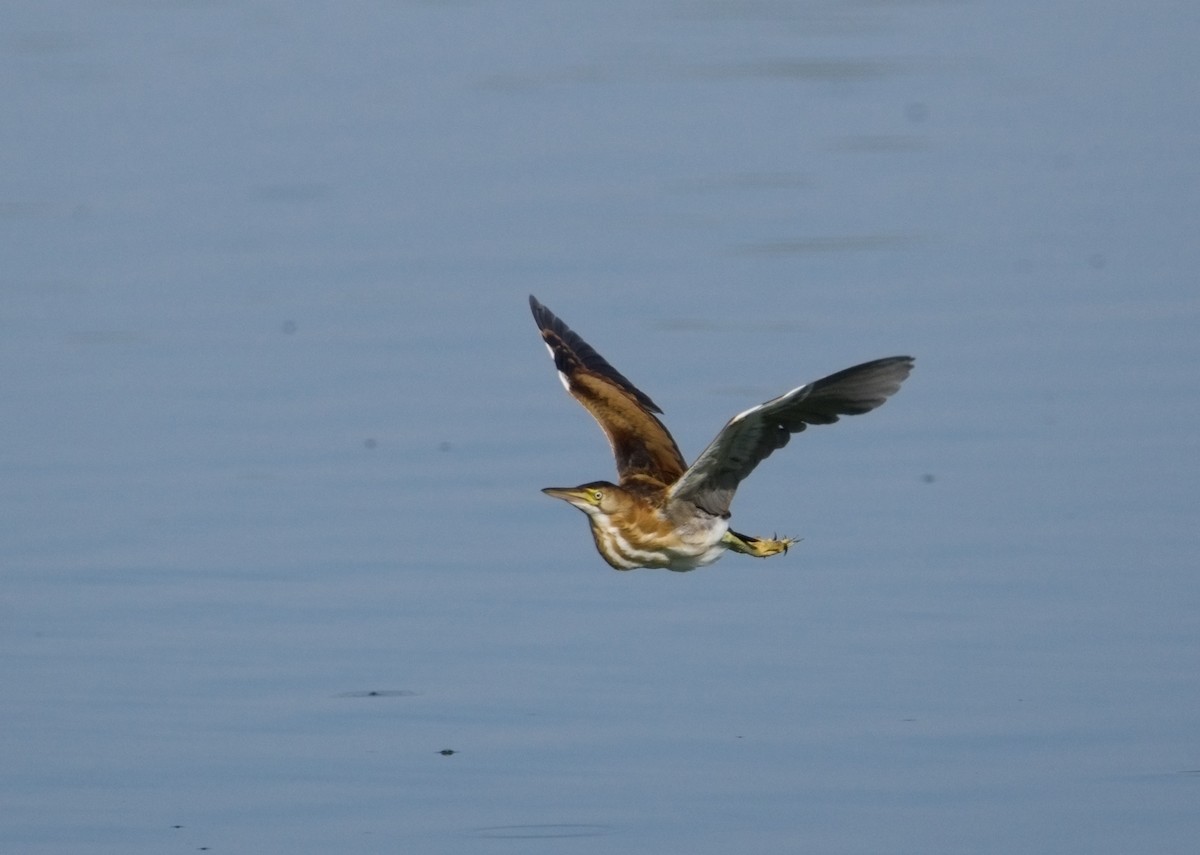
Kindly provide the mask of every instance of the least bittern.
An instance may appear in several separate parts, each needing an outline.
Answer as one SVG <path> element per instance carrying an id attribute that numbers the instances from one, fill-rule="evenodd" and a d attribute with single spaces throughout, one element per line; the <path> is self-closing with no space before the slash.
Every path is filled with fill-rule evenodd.
<path id="1" fill-rule="evenodd" d="M 545 494 L 564 500 L 586 514 L 598 552 L 612 567 L 622 571 L 644 566 L 684 572 L 714 562 L 727 550 L 762 558 L 786 552 L 793 539 L 755 538 L 729 529 L 730 505 L 738 485 L 760 462 L 809 425 L 835 423 L 841 415 L 858 415 L 877 408 L 897 391 L 914 366 L 912 357 L 900 356 L 876 360 L 849 368 L 795 389 L 734 416 L 689 468 L 671 435 L 655 414 L 663 411 L 532 295 L 529 305 L 566 390 L 588 410 L 606 434 L 615 456 L 619 482 L 595 481 L 569 488 L 545 488 Z"/>

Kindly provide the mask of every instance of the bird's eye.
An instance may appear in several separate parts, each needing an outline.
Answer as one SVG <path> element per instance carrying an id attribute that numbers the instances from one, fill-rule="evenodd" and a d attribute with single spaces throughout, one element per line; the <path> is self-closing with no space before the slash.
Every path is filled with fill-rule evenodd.
<path id="1" fill-rule="evenodd" d="M 602 500 L 604 493 L 600 490 L 593 490 L 592 497 L 595 502 L 598 503 Z"/>

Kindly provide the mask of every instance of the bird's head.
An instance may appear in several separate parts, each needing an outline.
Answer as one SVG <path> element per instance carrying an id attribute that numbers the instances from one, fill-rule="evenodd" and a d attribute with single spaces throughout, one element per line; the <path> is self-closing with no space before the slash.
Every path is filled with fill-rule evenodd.
<path id="1" fill-rule="evenodd" d="M 610 514 L 624 507 L 626 497 L 624 491 L 617 485 L 604 481 L 595 481 L 575 487 L 567 488 L 545 488 L 541 491 L 550 496 L 567 502 L 590 516 L 598 514 Z"/>

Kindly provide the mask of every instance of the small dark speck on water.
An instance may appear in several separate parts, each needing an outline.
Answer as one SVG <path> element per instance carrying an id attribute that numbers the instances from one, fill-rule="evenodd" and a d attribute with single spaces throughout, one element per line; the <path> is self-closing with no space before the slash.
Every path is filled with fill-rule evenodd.
<path id="1" fill-rule="evenodd" d="M 438 446 L 438 450 L 442 452 L 448 452 L 452 450 L 452 444 L 448 441 L 442 441 Z"/>
<path id="2" fill-rule="evenodd" d="M 281 331 L 286 335 L 294 334 L 297 330 L 297 325 L 295 321 L 291 320 L 285 320 L 281 326 Z"/>
<path id="3" fill-rule="evenodd" d="M 364 440 L 364 447 L 370 450 L 372 450 L 376 448 L 378 444 L 377 440 L 373 437 L 369 437 Z"/>
<path id="4" fill-rule="evenodd" d="M 410 697 L 417 695 L 418 693 L 412 690 L 360 690 L 345 692 L 332 696 L 338 698 L 387 698 Z"/>
<path id="5" fill-rule="evenodd" d="M 444 756 L 449 756 L 453 755 L 458 752 L 453 749 L 443 749 L 438 752 Z"/>
<path id="6" fill-rule="evenodd" d="M 936 479 L 934 475 L 929 473 L 927 473 L 922 476 L 922 481 L 925 483 L 933 483 Z"/>

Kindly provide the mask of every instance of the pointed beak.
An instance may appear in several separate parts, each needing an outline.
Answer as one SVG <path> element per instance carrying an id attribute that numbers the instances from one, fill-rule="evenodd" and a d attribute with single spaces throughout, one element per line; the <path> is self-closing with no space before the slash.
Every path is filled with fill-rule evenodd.
<path id="1" fill-rule="evenodd" d="M 550 487 L 542 489 L 542 492 L 551 497 L 565 501 L 572 504 L 576 504 L 584 499 L 584 492 L 575 488 L 558 488 Z"/>

